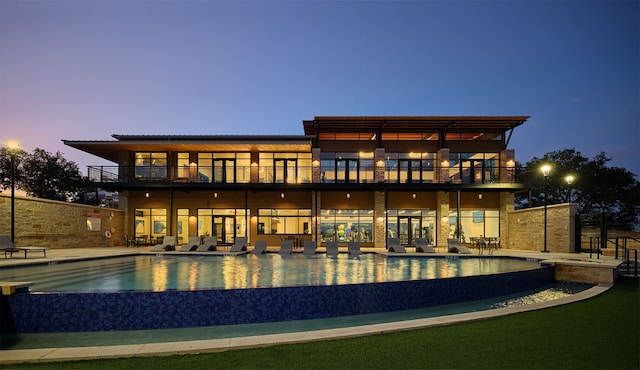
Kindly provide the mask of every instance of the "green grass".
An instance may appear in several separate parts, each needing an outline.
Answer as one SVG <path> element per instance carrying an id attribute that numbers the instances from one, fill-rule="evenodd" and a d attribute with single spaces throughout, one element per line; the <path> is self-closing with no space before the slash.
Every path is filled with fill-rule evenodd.
<path id="1" fill-rule="evenodd" d="M 640 369 L 640 279 L 621 277 L 616 285 L 606 293 L 591 299 L 558 307 L 469 323 L 348 339 L 327 341 L 207 354 L 136 358 L 19 365 L 4 367 L 10 369 L 205 369 L 248 368 L 272 369 L 294 368 L 348 369 L 363 368 L 371 369 L 440 368 L 508 369 L 517 368 L 607 369 Z"/>

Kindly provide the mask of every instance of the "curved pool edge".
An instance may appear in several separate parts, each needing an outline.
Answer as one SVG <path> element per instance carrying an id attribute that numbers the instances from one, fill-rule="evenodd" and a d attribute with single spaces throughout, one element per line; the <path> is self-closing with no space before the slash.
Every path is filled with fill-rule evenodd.
<path id="1" fill-rule="evenodd" d="M 251 336 L 231 338 L 188 341 L 104 346 L 51 348 L 10 350 L 1 350 L 2 356 L 0 364 L 4 365 L 24 363 L 74 361 L 94 359 L 107 359 L 143 356 L 165 356 L 169 355 L 211 353 L 237 349 L 262 348 L 277 345 L 352 338 L 380 334 L 483 320 L 519 313 L 555 307 L 580 301 L 597 296 L 611 288 L 614 284 L 600 284 L 581 292 L 559 299 L 525 305 L 435 317 L 349 327 L 289 333 Z"/>

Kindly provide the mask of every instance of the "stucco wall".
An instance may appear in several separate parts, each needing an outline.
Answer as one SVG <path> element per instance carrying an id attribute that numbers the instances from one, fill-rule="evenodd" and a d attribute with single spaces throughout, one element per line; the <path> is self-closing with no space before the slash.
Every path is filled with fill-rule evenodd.
<path id="1" fill-rule="evenodd" d="M 503 244 L 502 247 L 513 249 L 541 251 L 544 247 L 544 207 L 535 207 L 526 209 L 518 210 L 508 212 L 508 240 L 507 245 Z M 547 250 L 551 252 L 572 253 L 576 251 L 575 244 L 575 219 L 577 211 L 577 204 L 560 204 L 558 205 L 552 205 L 547 207 Z"/>
<path id="2" fill-rule="evenodd" d="M 19 246 L 39 246 L 51 248 L 76 248 L 121 246 L 125 244 L 123 211 L 118 209 L 105 208 L 34 198 L 15 196 L 15 243 Z M 11 199 L 9 194 L 0 193 L 0 235 L 11 235 Z M 87 214 L 99 215 L 100 223 L 100 230 L 90 231 L 87 226 Z M 111 237 L 107 238 L 105 234 L 106 230 L 111 232 Z"/>

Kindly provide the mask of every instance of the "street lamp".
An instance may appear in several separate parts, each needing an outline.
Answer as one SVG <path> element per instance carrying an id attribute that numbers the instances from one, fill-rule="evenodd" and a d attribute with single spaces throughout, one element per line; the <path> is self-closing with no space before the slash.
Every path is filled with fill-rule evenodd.
<path id="1" fill-rule="evenodd" d="M 543 165 L 541 168 L 544 178 L 544 248 L 542 252 L 548 252 L 547 247 L 547 186 L 548 178 L 550 173 L 551 167 L 550 165 Z"/>
<path id="2" fill-rule="evenodd" d="M 565 181 L 567 182 L 569 188 L 568 193 L 568 203 L 571 203 L 571 199 L 572 185 L 573 181 L 574 183 L 575 177 L 572 175 L 568 175 L 565 177 Z"/>
<path id="3" fill-rule="evenodd" d="M 10 156 L 11 174 L 11 241 L 15 244 L 15 175 L 16 157 L 16 153 L 19 147 L 19 143 L 13 141 L 6 144 L 9 151 Z"/>

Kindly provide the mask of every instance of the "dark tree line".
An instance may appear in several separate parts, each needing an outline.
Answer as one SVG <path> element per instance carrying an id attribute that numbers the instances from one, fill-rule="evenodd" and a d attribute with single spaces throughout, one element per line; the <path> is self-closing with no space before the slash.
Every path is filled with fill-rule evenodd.
<path id="1" fill-rule="evenodd" d="M 640 184 L 633 173 L 622 167 L 611 167 L 607 165 L 611 159 L 603 151 L 590 160 L 575 149 L 565 149 L 547 153 L 541 158 L 534 157 L 524 165 L 518 164 L 516 168 L 516 174 L 518 181 L 524 183 L 530 190 L 516 193 L 516 208 L 522 208 L 543 205 L 545 196 L 549 205 L 570 202 L 578 204 L 578 213 L 605 213 L 609 227 L 622 230 L 630 230 L 634 228 L 640 214 Z M 545 180 L 541 168 L 545 164 L 549 164 L 551 168 L 547 181 L 545 194 Z M 566 176 L 573 176 L 573 182 L 569 184 Z"/>
<path id="2" fill-rule="evenodd" d="M 14 150 L 15 162 L 15 188 L 25 191 L 28 196 L 47 199 L 72 202 L 82 201 L 85 193 L 94 189 L 88 179 L 82 175 L 76 163 L 65 159 L 62 153 L 58 152 L 52 154 L 42 149 L 36 148 L 31 154 L 20 149 Z M 0 184 L 3 189 L 11 189 L 11 158 L 12 152 L 6 147 L 1 147 L 0 152 Z"/>

